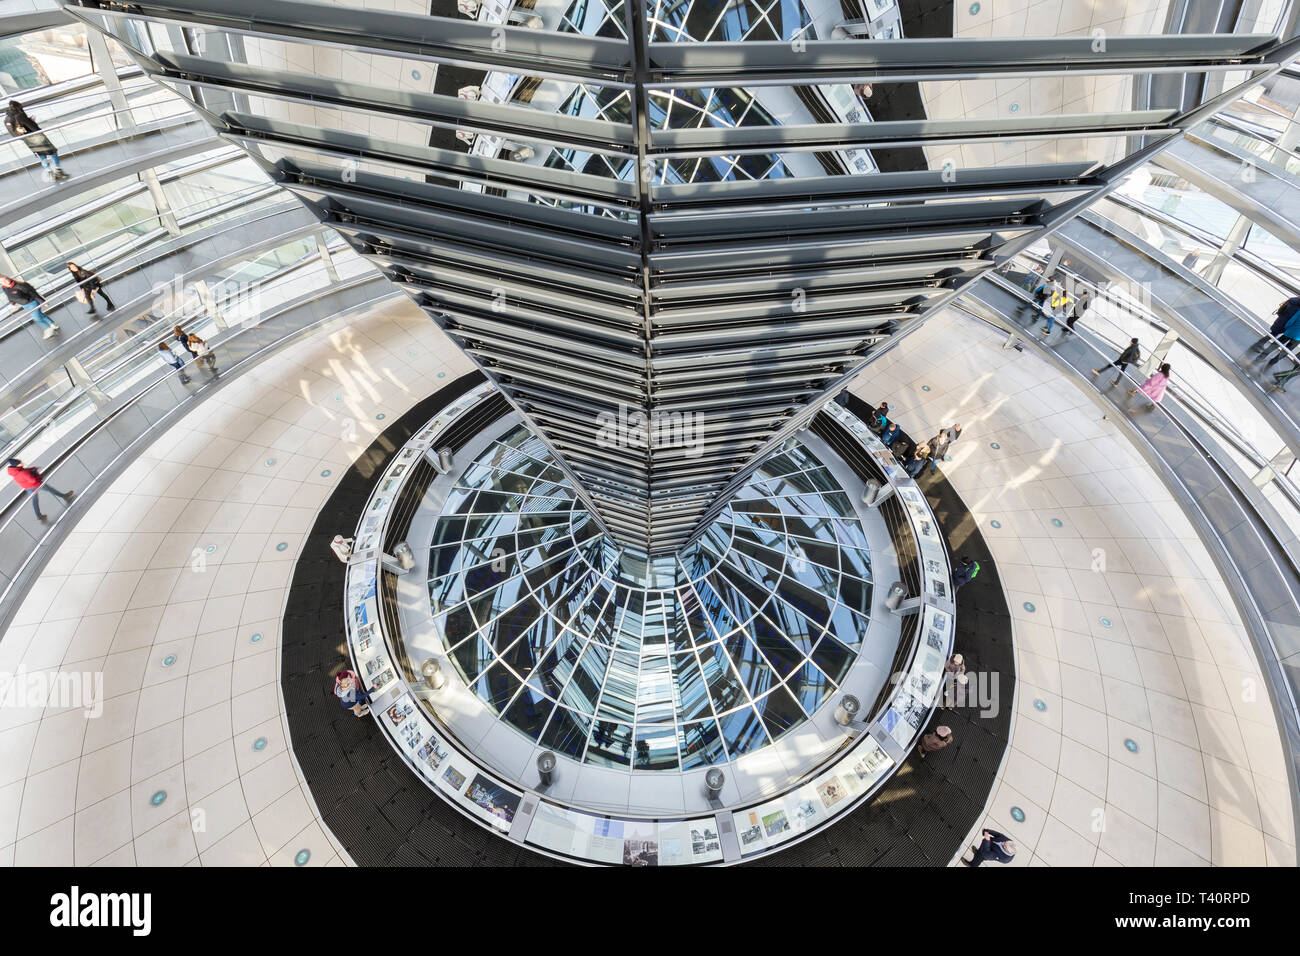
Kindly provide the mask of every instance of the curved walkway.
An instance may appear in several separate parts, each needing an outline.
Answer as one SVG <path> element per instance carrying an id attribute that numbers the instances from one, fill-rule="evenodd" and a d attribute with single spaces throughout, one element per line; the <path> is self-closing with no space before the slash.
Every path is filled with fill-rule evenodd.
<path id="1" fill-rule="evenodd" d="M 414 306 L 402 301 L 341 331 L 312 338 L 275 358 L 189 415 L 93 505 L 33 588 L 0 644 L 0 670 L 103 673 L 103 715 L 87 720 L 80 706 L 0 710 L 0 860 L 18 864 L 274 864 L 350 862 L 325 826 L 286 746 L 286 723 L 277 681 L 286 597 L 296 560 L 324 502 L 364 448 L 433 388 L 441 371 L 449 383 L 470 367 Z M 1011 605 L 1019 681 L 1009 750 L 982 822 L 1014 835 L 1024 848 L 1016 864 L 1294 863 L 1294 840 L 1280 746 L 1267 701 L 1241 693 L 1259 675 L 1231 601 L 1202 545 L 1153 473 L 1082 394 L 1033 357 L 1001 350 L 997 332 L 947 312 L 872 366 L 861 396 L 873 404 L 888 395 L 901 420 L 920 432 L 959 417 L 968 428 L 945 469 L 982 531 Z M 874 856 L 845 859 L 841 833 L 801 844 L 770 862 L 926 862 L 921 840 L 956 841 L 935 824 L 947 786 L 912 809 L 849 818 Z M 981 629 L 984 604 L 970 587 L 963 592 L 959 625 L 969 641 Z M 953 763 L 999 757 L 965 745 L 951 748 Z M 1091 572 L 1097 548 L 1106 558 L 1105 574 Z M 957 523 L 956 554 L 969 547 Z"/>
<path id="2" fill-rule="evenodd" d="M 1151 310 L 1193 350 L 1229 381 L 1255 407 L 1293 453 L 1300 455 L 1300 395 L 1278 389 L 1263 368 L 1262 357 L 1249 349 L 1267 331 L 1272 315 L 1263 320 L 1242 310 L 1238 303 L 1134 234 L 1087 211 L 1058 230 L 1055 238 L 1081 259 L 1107 277 L 1149 291 Z"/>
<path id="3" fill-rule="evenodd" d="M 337 332 L 321 334 L 280 354 L 206 402 L 151 447 L 90 510 L 52 559 L 0 643 L 0 672 L 103 673 L 103 715 L 88 719 L 80 708 L 0 707 L 0 860 L 22 864 L 75 865 L 291 864 L 303 849 L 313 865 L 339 861 L 337 847 L 321 827 L 287 750 L 277 677 L 283 607 L 290 573 L 318 509 L 351 462 L 382 429 L 378 414 L 394 420 L 425 394 L 440 372 L 451 378 L 468 369 L 468 362 L 441 341 L 417 307 L 403 300 Z"/>
<path id="4" fill-rule="evenodd" d="M 1001 347 L 1005 336 L 975 320 L 948 310 L 875 363 L 853 390 L 872 404 L 888 399 L 899 419 L 919 433 L 959 420 L 966 428 L 944 471 L 979 523 L 1005 582 L 1014 625 L 1019 690 L 1010 750 L 984 824 L 1013 835 L 1022 848 L 1013 865 L 1295 865 L 1294 834 L 1284 759 L 1276 723 L 1242 622 L 1209 554 L 1154 472 L 1082 391 L 1037 357 Z"/>

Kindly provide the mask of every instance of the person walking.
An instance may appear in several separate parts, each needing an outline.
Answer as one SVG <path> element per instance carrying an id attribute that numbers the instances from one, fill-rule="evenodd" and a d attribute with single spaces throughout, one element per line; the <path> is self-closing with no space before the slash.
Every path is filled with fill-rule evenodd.
<path id="1" fill-rule="evenodd" d="M 187 342 L 190 350 L 196 357 L 196 364 L 207 369 L 214 379 L 220 374 L 216 364 L 215 354 L 205 341 L 195 334 L 191 333 L 187 337 Z"/>
<path id="2" fill-rule="evenodd" d="M 1015 843 L 1007 836 L 994 830 L 985 829 L 981 833 L 981 843 L 976 847 L 971 848 L 973 852 L 971 860 L 967 861 L 963 858 L 962 862 L 968 867 L 978 867 L 984 862 L 990 859 L 1003 864 L 1011 862 L 1017 851 Z"/>
<path id="3" fill-rule="evenodd" d="M 1289 321 L 1300 309 L 1300 295 L 1295 295 L 1280 304 L 1276 311 L 1274 320 L 1271 324 L 1268 333 L 1261 337 L 1250 347 L 1249 351 L 1262 354 L 1266 352 L 1271 344 L 1275 344 L 1275 340 L 1283 334 Z"/>
<path id="4" fill-rule="evenodd" d="M 173 334 L 175 341 L 181 345 L 189 355 L 191 359 L 197 359 L 198 355 L 190 345 L 187 333 L 184 332 L 181 326 L 178 325 L 173 328 Z"/>
<path id="5" fill-rule="evenodd" d="M 1050 335 L 1055 323 L 1058 319 L 1063 320 L 1067 314 L 1068 306 L 1072 304 L 1073 300 L 1057 282 L 1049 299 L 1044 302 L 1041 308 L 1041 315 L 1045 317 L 1047 321 L 1046 327 L 1040 332 L 1045 336 Z"/>
<path id="6" fill-rule="evenodd" d="M 45 301 L 44 296 L 30 284 L 9 276 L 0 275 L 0 287 L 9 303 L 22 307 L 43 330 L 43 338 L 49 339 L 61 329 L 40 307 Z"/>
<path id="7" fill-rule="evenodd" d="M 954 594 L 975 577 L 980 569 L 980 565 L 968 556 L 963 556 L 960 563 L 953 571 Z"/>
<path id="8" fill-rule="evenodd" d="M 362 687 L 359 677 L 352 671 L 345 669 L 336 674 L 334 686 L 334 692 L 342 707 L 351 711 L 357 717 L 366 716 L 369 712 L 369 697 Z"/>
<path id="9" fill-rule="evenodd" d="M 1081 291 L 1078 297 L 1069 310 L 1069 314 L 1062 328 L 1062 336 L 1073 333 L 1075 324 L 1088 308 L 1090 304 L 1090 292 L 1086 289 Z"/>
<path id="10" fill-rule="evenodd" d="M 941 429 L 937 435 L 932 438 L 926 443 L 930 450 L 930 462 L 931 470 L 937 470 L 937 463 L 945 458 L 951 443 L 959 438 L 963 427 L 959 424 L 955 424 L 946 428 Z"/>
<path id="11" fill-rule="evenodd" d="M 1099 374 L 1105 369 L 1113 367 L 1119 369 L 1112 385 L 1117 384 L 1129 364 L 1137 364 L 1140 359 L 1140 352 L 1139 341 L 1136 337 L 1131 339 L 1129 344 L 1112 363 L 1100 369 L 1093 369 L 1091 374 L 1095 375 Z"/>
<path id="12" fill-rule="evenodd" d="M 47 181 L 58 181 L 68 178 L 67 174 L 61 169 L 57 149 L 16 99 L 10 99 L 4 121 L 6 130 L 15 138 L 22 138 L 24 143 L 38 159 L 43 167 L 44 177 Z"/>
<path id="13" fill-rule="evenodd" d="M 115 310 L 115 306 L 102 287 L 102 282 L 93 270 L 85 269 L 70 261 L 66 265 L 78 286 L 77 299 L 88 305 L 87 314 L 92 315 L 96 314 L 94 299 L 96 292 L 103 299 L 109 311 Z"/>
<path id="14" fill-rule="evenodd" d="M 160 364 L 176 370 L 182 385 L 187 385 L 191 382 L 184 370 L 184 361 L 170 348 L 166 342 L 161 342 L 158 346 L 157 359 Z"/>
<path id="15" fill-rule="evenodd" d="M 923 735 L 918 746 L 919 759 L 925 759 L 927 755 L 943 749 L 953 741 L 950 727 L 939 725 L 933 732 Z"/>
<path id="16" fill-rule="evenodd" d="M 1128 394 L 1131 398 L 1139 389 L 1154 405 L 1158 405 L 1162 399 L 1168 384 L 1171 367 L 1169 363 L 1164 363 L 1137 388 L 1129 390 Z"/>
<path id="17" fill-rule="evenodd" d="M 1040 277 L 1039 282 L 1031 289 L 1032 301 L 1030 308 L 1032 312 L 1041 314 L 1044 304 L 1049 300 L 1053 293 L 1061 288 L 1058 281 L 1050 278 Z M 1038 322 L 1035 316 L 1034 323 Z"/>
<path id="18" fill-rule="evenodd" d="M 964 700 L 965 689 L 969 683 L 969 679 L 966 674 L 963 656 L 958 653 L 953 655 L 944 665 L 944 705 L 948 707 L 956 706 L 959 694 L 958 687 L 963 688 L 961 695 Z"/>
<path id="19" fill-rule="evenodd" d="M 881 442 L 887 447 L 891 447 L 899 438 L 901 434 L 901 429 L 897 423 L 890 423 L 884 430 L 880 437 Z"/>
<path id="20" fill-rule="evenodd" d="M 37 468 L 25 466 L 22 461 L 16 458 L 10 458 L 7 462 L 7 472 L 10 478 L 30 495 L 33 509 L 38 519 L 43 522 L 47 520 L 47 516 L 41 512 L 39 505 L 39 491 L 43 489 L 62 499 L 65 508 L 70 504 L 74 496 L 73 492 L 61 492 L 47 484 Z"/>
<path id="21" fill-rule="evenodd" d="M 1269 357 L 1269 361 L 1264 364 L 1265 370 L 1292 354 L 1300 339 L 1300 310 L 1290 314 L 1280 333 L 1276 336 L 1276 342 L 1271 343 L 1271 347 L 1264 350 L 1261 357 Z"/>

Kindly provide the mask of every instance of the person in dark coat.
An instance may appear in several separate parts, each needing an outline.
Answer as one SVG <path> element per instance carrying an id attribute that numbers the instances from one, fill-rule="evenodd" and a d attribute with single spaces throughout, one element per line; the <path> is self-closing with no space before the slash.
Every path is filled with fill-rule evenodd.
<path id="1" fill-rule="evenodd" d="M 198 359 L 198 353 L 195 348 L 191 346 L 188 335 L 183 330 L 180 325 L 174 327 L 173 332 L 173 337 L 185 350 L 190 355 L 191 359 Z"/>
<path id="2" fill-rule="evenodd" d="M 57 149 L 45 134 L 40 131 L 40 126 L 27 113 L 18 100 L 10 99 L 5 116 L 5 127 L 11 136 L 22 139 L 29 149 L 36 155 L 42 166 L 47 180 L 54 181 L 68 178 L 66 173 L 61 170 Z"/>
<path id="3" fill-rule="evenodd" d="M 1269 360 L 1264 366 L 1266 370 L 1289 355 L 1300 342 L 1300 310 L 1291 313 L 1277 339 L 1277 343 L 1271 343 L 1271 348 L 1264 349 L 1264 355 L 1267 356 L 1271 353 Z"/>
<path id="4" fill-rule="evenodd" d="M 1062 336 L 1074 332 L 1074 326 L 1090 305 L 1090 291 L 1082 290 L 1072 305 L 1065 323 L 1062 329 Z"/>
<path id="5" fill-rule="evenodd" d="M 939 751 L 949 745 L 952 741 L 952 733 L 949 727 L 941 725 L 935 728 L 933 732 L 923 735 L 918 745 L 918 753 L 921 759 L 925 759 L 928 754 Z"/>
<path id="6" fill-rule="evenodd" d="M 1271 344 L 1275 344 L 1275 340 L 1282 336 L 1290 319 L 1300 310 L 1300 294 L 1290 298 L 1281 303 L 1276 311 L 1274 320 L 1270 326 L 1269 333 L 1257 340 L 1250 348 L 1251 352 L 1262 353 L 1266 352 Z"/>
<path id="7" fill-rule="evenodd" d="M 0 275 L 0 289 L 10 304 L 19 306 L 28 312 L 39 327 L 44 328 L 43 337 L 48 339 L 60 330 L 54 322 L 40 307 L 45 301 L 44 296 L 30 284 L 12 277 Z"/>
<path id="8" fill-rule="evenodd" d="M 930 449 L 930 465 L 932 471 L 937 470 L 937 463 L 945 457 L 949 449 L 950 444 L 960 437 L 962 429 L 961 424 L 955 424 L 947 428 L 941 429 L 937 435 L 932 438 L 926 443 Z"/>
<path id="9" fill-rule="evenodd" d="M 924 445 L 913 448 L 911 453 L 902 463 L 904 470 L 911 478 L 915 479 L 920 475 L 926 464 L 927 456 L 922 453 Z"/>
<path id="10" fill-rule="evenodd" d="M 84 295 L 84 300 L 88 306 L 87 314 L 96 315 L 94 300 L 95 294 L 99 294 L 110 311 L 115 308 L 114 304 L 103 290 L 101 281 L 94 271 L 80 267 L 74 262 L 68 262 L 67 267 Z"/>
<path id="11" fill-rule="evenodd" d="M 954 593 L 975 577 L 979 570 L 980 565 L 968 556 L 964 556 L 953 572 Z"/>
<path id="12" fill-rule="evenodd" d="M 886 429 L 881 433 L 880 440 L 886 447 L 890 447 L 898 440 L 901 435 L 901 430 L 897 423 L 890 423 Z"/>
<path id="13" fill-rule="evenodd" d="M 965 865 L 971 867 L 978 867 L 985 861 L 990 859 L 1003 864 L 1011 862 L 1016 853 L 1017 848 L 1013 841 L 1006 835 L 993 830 L 986 829 L 981 832 L 981 843 L 976 847 L 972 847 L 973 853 L 972 859 L 968 861 L 963 859 Z"/>
<path id="14" fill-rule="evenodd" d="M 1122 351 L 1115 361 L 1100 369 L 1093 369 L 1092 374 L 1096 375 L 1109 368 L 1113 367 L 1117 368 L 1118 372 L 1112 384 L 1118 384 L 1125 370 L 1129 364 L 1135 364 L 1139 362 L 1140 356 L 1139 339 L 1132 338 L 1129 345 Z"/>

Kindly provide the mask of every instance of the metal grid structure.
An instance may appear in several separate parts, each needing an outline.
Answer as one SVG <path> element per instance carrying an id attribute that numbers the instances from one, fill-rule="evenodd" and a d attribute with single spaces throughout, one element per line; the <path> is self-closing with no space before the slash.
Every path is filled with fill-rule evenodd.
<path id="1" fill-rule="evenodd" d="M 548 446 L 602 527 L 624 546 L 652 557 L 674 554 L 708 525 L 766 454 L 807 423 L 817 407 L 877 353 L 987 270 L 1068 219 L 1196 123 L 1295 56 L 1289 8 L 1279 33 L 1178 33 L 1186 21 L 1170 11 L 1167 35 L 821 40 L 799 4 L 740 3 L 741 18 L 722 16 L 723 4 L 580 0 L 552 18 L 517 10 L 530 25 L 457 19 L 451 4 L 434 0 L 429 16 L 292 0 L 68 0 L 69 11 L 122 42 L 150 74 L 188 96 L 221 133 L 244 147 L 398 284 L 491 376 Z M 988 118 L 921 113 L 840 117 L 816 93 L 837 85 L 868 97 L 867 85 L 898 91 L 1019 78 L 1066 81 L 1127 77 L 1126 108 L 1071 112 L 1062 105 Z M 304 56 L 325 48 L 406 69 L 414 62 L 469 81 L 468 90 L 415 91 L 300 67 Z M 842 157 L 847 149 L 868 151 L 884 172 L 849 173 Z M 1018 162 L 971 163 L 993 146 L 1017 149 Z M 476 85 L 507 77 L 508 95 L 484 98 Z M 749 102 L 759 95 L 795 105 L 778 112 Z M 260 56 L 270 42 L 288 51 L 278 60 Z M 478 136 L 498 149 L 472 150 Z"/>
<path id="2" fill-rule="evenodd" d="M 640 770 L 678 770 L 722 762 L 760 749 L 810 717 L 844 681 L 867 630 L 873 579 L 866 537 L 847 495 L 813 452 L 795 442 L 763 463 L 723 513 L 649 588 L 637 564 L 599 532 L 538 436 L 520 425 L 488 447 L 457 479 L 433 536 L 428 593 L 453 667 L 500 719 L 554 751 L 587 763 Z"/>

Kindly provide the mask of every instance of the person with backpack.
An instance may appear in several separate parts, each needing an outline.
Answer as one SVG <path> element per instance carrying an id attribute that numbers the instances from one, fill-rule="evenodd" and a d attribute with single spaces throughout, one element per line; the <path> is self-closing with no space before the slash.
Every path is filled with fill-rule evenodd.
<path id="1" fill-rule="evenodd" d="M 28 312 L 36 324 L 44 330 L 42 337 L 48 339 L 60 330 L 54 322 L 40 307 L 45 301 L 44 296 L 29 283 L 4 275 L 0 275 L 0 288 L 10 304 L 19 306 Z"/>
<path id="2" fill-rule="evenodd" d="M 1286 329 L 1288 323 L 1295 314 L 1300 311 L 1300 294 L 1283 301 L 1276 311 L 1274 320 L 1270 326 L 1268 334 L 1261 337 L 1250 347 L 1249 351 L 1262 354 L 1266 352 L 1271 344 L 1276 345 L 1276 340 L 1282 336 Z"/>
<path id="3" fill-rule="evenodd" d="M 1135 337 L 1130 340 L 1129 345 L 1122 351 L 1115 361 L 1100 369 L 1093 369 L 1091 374 L 1096 375 L 1109 368 L 1116 367 L 1118 371 L 1112 385 L 1118 384 L 1124 372 L 1129 364 L 1137 364 L 1140 360 L 1140 353 L 1139 340 Z"/>
<path id="4" fill-rule="evenodd" d="M 18 100 L 10 99 L 4 121 L 6 130 L 15 138 L 21 138 L 24 143 L 39 160 L 44 170 L 44 176 L 47 181 L 56 181 L 68 178 L 67 174 L 61 169 L 57 149 L 45 134 L 40 131 L 40 126 L 27 113 Z"/>
<path id="5" fill-rule="evenodd" d="M 1054 278 L 1040 277 L 1039 282 L 1031 289 L 1032 303 L 1029 307 L 1032 312 L 1041 314 L 1045 303 L 1049 300 L 1053 293 L 1061 290 L 1060 283 Z M 1036 316 L 1034 323 L 1038 322 Z"/>
<path id="6" fill-rule="evenodd" d="M 1033 324 L 1037 324 L 1039 317 L 1045 317 L 1047 321 L 1045 328 L 1041 330 L 1041 335 L 1050 335 L 1056 321 L 1065 318 L 1069 307 L 1074 301 L 1058 282 L 1053 284 L 1050 296 L 1042 302 L 1039 315 L 1035 317 Z"/>
<path id="7" fill-rule="evenodd" d="M 10 478 L 30 495 L 33 509 L 38 519 L 43 522 L 47 520 L 47 516 L 41 512 L 39 505 L 39 491 L 43 489 L 62 499 L 65 508 L 70 504 L 74 496 L 73 492 L 61 492 L 46 484 L 38 468 L 25 466 L 22 461 L 16 458 L 9 458 L 7 464 L 7 472 Z"/>
<path id="8" fill-rule="evenodd" d="M 968 556 L 963 556 L 958 566 L 954 570 L 952 575 L 954 594 L 958 591 L 967 583 L 975 578 L 980 569 L 980 564 Z"/>

